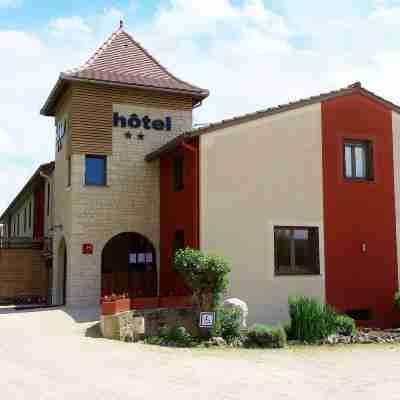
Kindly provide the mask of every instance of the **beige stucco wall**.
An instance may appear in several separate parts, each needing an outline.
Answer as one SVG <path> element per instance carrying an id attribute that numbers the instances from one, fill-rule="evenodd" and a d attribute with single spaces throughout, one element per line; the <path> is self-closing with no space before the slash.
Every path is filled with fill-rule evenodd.
<path id="1" fill-rule="evenodd" d="M 154 244 L 159 260 L 159 162 L 147 163 L 144 159 L 147 154 L 183 131 L 192 128 L 192 111 L 181 111 L 122 104 L 113 104 L 113 111 L 125 116 L 135 113 L 142 117 L 147 115 L 152 119 L 164 118 L 169 115 L 172 119 L 172 128 L 170 132 L 162 131 L 126 128 L 112 128 L 112 155 L 107 158 L 107 186 L 103 187 L 86 186 L 84 181 L 85 173 L 85 155 L 72 155 L 72 184 L 69 190 L 70 202 L 70 230 L 67 236 L 68 259 L 67 280 L 67 305 L 85 305 L 98 304 L 101 287 L 101 256 L 103 248 L 112 237 L 123 232 L 136 232 L 147 237 Z M 82 255 L 82 246 L 86 242 L 94 245 L 94 255 Z M 137 133 L 144 133 L 144 140 L 138 140 Z M 126 131 L 132 132 L 132 138 L 125 138 Z M 58 176 L 60 182 L 65 182 L 62 177 Z"/>
<path id="2" fill-rule="evenodd" d="M 208 253 L 217 253 L 228 258 L 232 265 L 231 284 L 228 296 L 241 298 L 249 305 L 249 322 L 274 323 L 288 319 L 287 298 L 291 295 L 300 294 L 324 299 L 323 197 L 322 178 L 321 109 L 318 104 L 245 123 L 201 136 L 201 179 L 200 183 L 201 201 L 201 249 Z M 319 227 L 320 259 L 321 276 L 274 276 L 274 225 Z"/>
<path id="3" fill-rule="evenodd" d="M 394 166 L 395 200 L 396 224 L 396 232 L 397 254 L 398 278 L 400 280 L 400 114 L 394 111 L 392 113 L 393 137 L 393 153 Z M 398 284 L 400 288 L 400 281 Z"/>

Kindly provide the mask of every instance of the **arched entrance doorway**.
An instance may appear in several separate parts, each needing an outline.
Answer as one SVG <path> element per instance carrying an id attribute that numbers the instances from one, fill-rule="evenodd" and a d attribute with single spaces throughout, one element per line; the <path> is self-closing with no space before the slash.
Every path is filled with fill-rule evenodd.
<path id="1" fill-rule="evenodd" d="M 57 301 L 56 299 L 57 304 L 64 305 L 66 304 L 66 291 L 67 269 L 67 248 L 66 243 L 64 238 L 62 238 L 59 245 L 58 251 L 57 274 Z"/>
<path id="2" fill-rule="evenodd" d="M 102 253 L 102 296 L 109 295 L 113 293 L 118 294 L 128 293 L 130 297 L 151 297 L 157 295 L 157 279 L 156 256 L 154 247 L 150 241 L 145 237 L 137 233 L 121 233 L 110 240 L 105 246 Z"/>

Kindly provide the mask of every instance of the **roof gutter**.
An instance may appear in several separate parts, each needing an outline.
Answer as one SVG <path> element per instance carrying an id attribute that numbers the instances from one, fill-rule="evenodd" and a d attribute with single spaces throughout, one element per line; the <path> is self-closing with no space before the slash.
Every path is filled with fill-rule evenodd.
<path id="1" fill-rule="evenodd" d="M 156 92 L 170 93 L 173 94 L 189 95 L 197 100 L 194 107 L 198 107 L 202 100 L 209 96 L 209 91 L 207 90 L 192 91 L 183 89 L 179 89 L 161 88 L 157 86 L 121 83 L 116 82 L 93 79 L 78 78 L 70 76 L 64 73 L 61 73 L 57 82 L 52 90 L 40 112 L 41 115 L 48 116 L 54 116 L 54 104 L 63 85 L 68 82 L 74 82 L 85 83 L 117 87 L 125 88 L 138 89 Z"/>
<path id="2" fill-rule="evenodd" d="M 182 94 L 187 94 L 202 100 L 209 95 L 209 90 L 204 90 L 194 91 L 183 89 L 176 89 L 164 88 L 156 86 L 148 85 L 132 84 L 124 83 L 94 79 L 79 78 L 70 76 L 63 73 L 60 76 L 62 80 L 73 82 L 80 82 L 85 83 L 100 84 L 109 86 L 129 88 L 136 88 L 145 90 L 167 92 L 165 93 Z"/>
<path id="3" fill-rule="evenodd" d="M 193 138 L 203 134 L 234 126 L 243 123 L 257 119 L 267 117 L 285 112 L 294 110 L 326 101 L 341 96 L 358 93 L 374 100 L 386 107 L 400 113 L 400 106 L 397 105 L 363 88 L 359 82 L 342 89 L 324 94 L 281 105 L 256 112 L 250 113 L 213 123 L 201 128 L 187 132 L 174 139 L 152 152 L 146 155 L 145 160 L 152 161 L 174 150 L 180 143 L 177 139 L 184 140 L 184 138 Z"/>
<path id="4" fill-rule="evenodd" d="M 44 116 L 54 116 L 53 110 L 54 106 L 52 105 L 58 96 L 58 91 L 59 93 L 62 89 L 65 82 L 61 75 L 60 75 L 56 83 L 52 89 L 49 95 L 40 111 L 40 114 Z"/>

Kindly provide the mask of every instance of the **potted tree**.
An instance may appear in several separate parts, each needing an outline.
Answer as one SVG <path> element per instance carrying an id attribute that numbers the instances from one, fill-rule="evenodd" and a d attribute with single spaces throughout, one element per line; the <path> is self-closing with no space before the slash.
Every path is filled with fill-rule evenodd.
<path id="1" fill-rule="evenodd" d="M 192 291 L 194 303 L 199 312 L 215 312 L 221 304 L 223 294 L 229 285 L 229 278 L 230 268 L 226 260 L 222 257 L 204 254 L 198 250 L 188 248 L 177 251 L 174 258 L 174 269 L 181 274 L 185 282 Z M 206 329 L 199 329 L 199 335 L 205 338 L 210 336 L 210 330 Z"/>

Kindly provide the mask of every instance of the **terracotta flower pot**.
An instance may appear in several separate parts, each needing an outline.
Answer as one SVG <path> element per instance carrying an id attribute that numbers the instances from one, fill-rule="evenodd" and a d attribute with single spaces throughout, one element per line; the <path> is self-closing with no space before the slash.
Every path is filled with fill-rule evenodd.
<path id="1" fill-rule="evenodd" d="M 131 310 L 130 309 L 130 299 L 128 298 L 123 298 L 125 299 L 120 299 L 112 301 L 103 301 L 101 305 L 102 311 L 102 315 L 111 315 L 127 311 Z"/>

